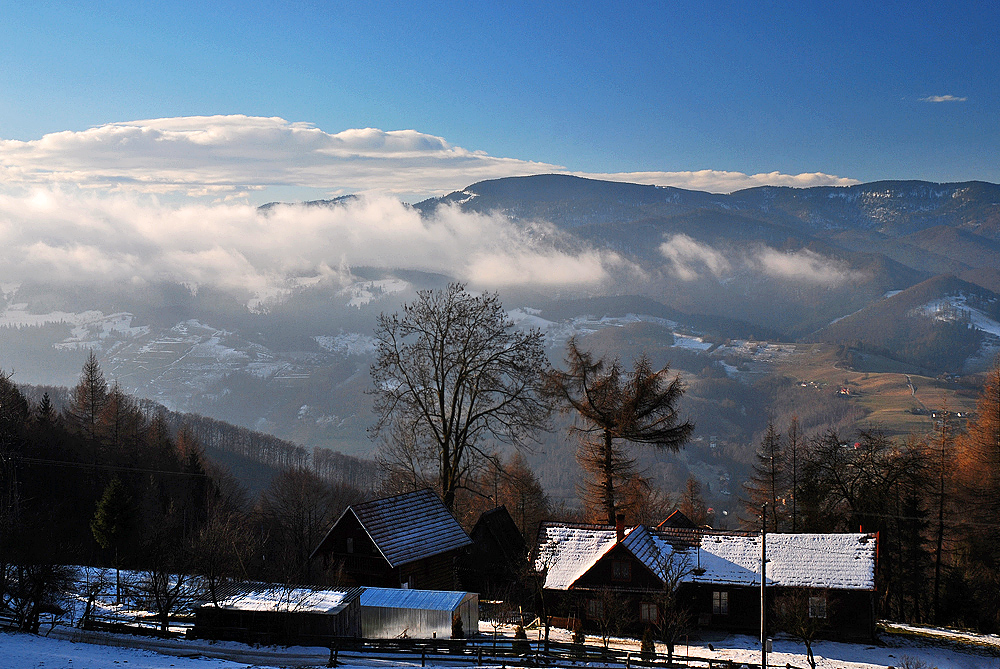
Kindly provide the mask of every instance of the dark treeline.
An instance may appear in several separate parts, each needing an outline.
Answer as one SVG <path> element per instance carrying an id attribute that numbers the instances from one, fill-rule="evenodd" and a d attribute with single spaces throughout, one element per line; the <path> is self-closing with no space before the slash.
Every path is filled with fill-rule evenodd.
<path id="1" fill-rule="evenodd" d="M 79 383 L 55 403 L 44 388 L 37 399 L 28 399 L 7 374 L 0 374 L 0 608 L 17 609 L 12 603 L 31 601 L 30 590 L 42 591 L 61 578 L 58 565 L 84 564 L 155 573 L 201 574 L 210 585 L 226 578 L 249 578 L 291 583 L 315 580 L 307 558 L 331 523 L 348 505 L 366 497 L 375 481 L 373 464 L 326 451 L 311 452 L 275 438 L 208 419 L 169 413 L 156 404 L 137 401 L 106 380 L 93 354 L 83 368 Z M 206 452 L 230 453 L 271 469 L 269 483 L 253 497 L 232 475 L 205 456 Z M 38 622 L 29 605 L 20 624 L 28 630 Z M 146 582 L 168 581 L 150 576 Z"/>
<path id="2" fill-rule="evenodd" d="M 976 413 L 964 432 L 956 429 L 957 419 L 946 411 L 937 412 L 934 432 L 923 439 L 915 436 L 892 442 L 873 428 L 849 439 L 833 430 L 806 438 L 793 418 L 782 432 L 772 421 L 758 446 L 752 479 L 747 484 L 745 522 L 749 528 L 760 529 L 764 504 L 768 505 L 764 521 L 769 532 L 863 532 L 879 535 L 877 573 L 879 616 L 894 620 L 971 627 L 990 632 L 1000 631 L 1000 413 L 1000 367 L 989 373 Z"/>

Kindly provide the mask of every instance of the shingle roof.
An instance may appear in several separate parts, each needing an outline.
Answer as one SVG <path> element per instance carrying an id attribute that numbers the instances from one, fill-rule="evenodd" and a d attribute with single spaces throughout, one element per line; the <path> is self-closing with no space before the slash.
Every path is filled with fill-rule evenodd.
<path id="1" fill-rule="evenodd" d="M 505 506 L 502 505 L 496 508 L 483 512 L 470 534 L 474 541 L 481 544 L 483 533 L 492 538 L 500 554 L 491 556 L 494 562 L 506 561 L 514 565 L 521 564 L 527 557 L 527 547 L 521 534 Z"/>
<path id="2" fill-rule="evenodd" d="M 760 583 L 760 536 L 752 534 L 685 530 L 651 530 L 641 525 L 629 531 L 621 544 L 662 580 L 669 560 L 686 562 L 684 582 L 751 586 Z M 875 538 L 865 534 L 768 534 L 767 539 L 768 585 L 779 586 L 870 590 L 874 587 Z M 569 589 L 615 545 L 615 530 L 593 527 L 543 525 L 540 536 L 538 565 L 548 564 L 545 588 L 562 590 Z M 693 573 L 698 566 L 704 573 Z"/>
<path id="3" fill-rule="evenodd" d="M 392 568 L 445 552 L 461 548 L 473 542 L 434 492 L 429 489 L 414 492 L 351 506 L 345 513 L 353 513 Z"/>
<path id="4" fill-rule="evenodd" d="M 545 588 L 561 590 L 567 589 L 596 563 L 616 542 L 616 530 L 612 528 L 603 528 L 543 523 L 540 529 L 537 568 L 546 568 Z"/>

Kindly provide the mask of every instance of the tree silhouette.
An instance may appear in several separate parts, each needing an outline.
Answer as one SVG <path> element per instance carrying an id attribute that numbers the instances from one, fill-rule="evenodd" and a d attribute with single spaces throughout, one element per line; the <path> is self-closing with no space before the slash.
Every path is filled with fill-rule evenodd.
<path id="1" fill-rule="evenodd" d="M 617 489 L 634 475 L 634 460 L 625 448 L 624 443 L 648 444 L 660 450 L 676 452 L 689 438 L 694 426 L 689 420 L 681 422 L 676 405 L 684 391 L 679 375 L 670 380 L 668 366 L 655 372 L 645 355 L 636 360 L 631 373 L 626 372 L 618 359 L 608 362 L 580 349 L 574 338 L 568 344 L 567 371 L 553 371 L 548 376 L 548 392 L 564 404 L 564 408 L 577 412 L 585 426 L 575 428 L 581 436 L 582 443 L 578 455 L 581 466 L 596 479 L 588 482 L 584 497 L 606 514 L 608 524 L 614 524 L 620 505 Z"/>
<path id="2" fill-rule="evenodd" d="M 462 284 L 453 283 L 444 291 L 420 291 L 415 301 L 404 306 L 402 314 L 380 315 L 376 329 L 377 359 L 371 370 L 378 421 L 372 429 L 373 436 L 383 436 L 394 448 L 387 451 L 392 460 L 401 459 L 405 469 L 435 470 L 438 487 L 446 507 L 453 509 L 456 491 L 465 486 L 471 467 L 478 461 L 488 460 L 492 452 L 482 448 L 488 439 L 523 446 L 536 431 L 546 427 L 551 405 L 540 392 L 546 363 L 540 330 L 523 331 L 515 329 L 496 293 L 470 294 Z"/>

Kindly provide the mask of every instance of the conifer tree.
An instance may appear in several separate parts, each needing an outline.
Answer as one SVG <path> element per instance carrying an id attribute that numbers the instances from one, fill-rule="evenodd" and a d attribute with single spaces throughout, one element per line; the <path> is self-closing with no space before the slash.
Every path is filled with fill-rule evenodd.
<path id="1" fill-rule="evenodd" d="M 92 443 L 94 460 L 97 461 L 97 450 L 100 419 L 101 413 L 108 399 L 108 384 L 101 370 L 95 353 L 90 351 L 88 358 L 83 367 L 78 384 L 72 389 L 69 412 L 73 425 Z"/>
<path id="2" fill-rule="evenodd" d="M 582 418 L 583 426 L 575 428 L 582 437 L 578 460 L 585 471 L 593 478 L 587 482 L 584 493 L 585 499 L 606 517 L 608 524 L 613 525 L 621 508 L 620 487 L 634 475 L 634 459 L 624 447 L 629 443 L 650 445 L 662 451 L 676 452 L 687 442 L 693 430 L 693 423 L 681 419 L 676 405 L 685 391 L 679 376 L 670 377 L 669 366 L 655 371 L 645 355 L 636 360 L 631 373 L 626 371 L 619 360 L 595 359 L 591 354 L 580 349 L 575 339 L 571 339 L 568 346 L 566 371 L 554 371 L 549 374 L 548 383 L 549 393 Z"/>
<path id="3" fill-rule="evenodd" d="M 765 502 L 769 511 L 769 531 L 778 532 L 784 516 L 782 509 L 786 498 L 785 473 L 786 465 L 782 438 L 775 425 L 773 419 L 769 419 L 763 436 L 758 446 L 750 480 L 745 485 L 747 497 L 744 503 L 748 519 L 758 515 Z"/>
<path id="4" fill-rule="evenodd" d="M 91 523 L 91 530 L 96 541 L 101 548 L 112 551 L 116 577 L 116 598 L 121 602 L 121 585 L 120 574 L 122 551 L 130 535 L 134 521 L 132 500 L 121 479 L 116 476 L 106 486 Z"/>

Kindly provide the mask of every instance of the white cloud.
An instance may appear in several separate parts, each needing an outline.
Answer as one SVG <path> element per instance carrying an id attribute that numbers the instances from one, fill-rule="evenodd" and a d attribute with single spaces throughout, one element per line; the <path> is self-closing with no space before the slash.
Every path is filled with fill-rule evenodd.
<path id="1" fill-rule="evenodd" d="M 81 131 L 58 131 L 30 141 L 0 140 L 0 182 L 8 187 L 65 184 L 84 187 L 222 199 L 247 198 L 255 202 L 285 198 L 274 194 L 292 193 L 294 199 L 327 197 L 348 193 L 374 191 L 416 198 L 447 193 L 484 179 L 545 173 L 568 173 L 564 167 L 544 162 L 497 157 L 451 145 L 443 138 L 411 130 L 386 131 L 368 128 L 329 133 L 307 123 L 290 122 L 284 119 L 232 115 L 167 118 L 111 123 Z M 575 173 L 579 176 L 725 192 L 758 185 L 851 185 L 857 181 L 820 173 L 789 175 L 776 172 L 752 175 L 729 171 L 703 170 L 689 172 Z"/>
<path id="2" fill-rule="evenodd" d="M 933 95 L 921 98 L 920 99 L 921 101 L 934 103 L 953 102 L 963 102 L 967 101 L 968 97 L 959 97 L 948 94 L 949 95 Z"/>
<path id="3" fill-rule="evenodd" d="M 684 234 L 675 234 L 660 245 L 659 249 L 662 255 L 669 261 L 671 270 L 675 276 L 684 281 L 690 281 L 698 278 L 707 272 L 719 279 L 732 268 L 730 263 L 723 254 L 706 244 L 702 244 Z"/>
<path id="4" fill-rule="evenodd" d="M 523 230 L 502 217 L 463 213 L 456 207 L 443 207 L 427 219 L 394 197 L 366 195 L 336 207 L 278 206 L 264 212 L 246 204 L 194 203 L 181 206 L 160 204 L 153 197 L 123 193 L 100 194 L 62 188 L 37 188 L 25 195 L 0 194 L 0 283 L 17 283 L 37 276 L 67 282 L 88 280 L 134 283 L 169 281 L 194 287 L 208 285 L 265 296 L 278 294 L 306 276 L 341 285 L 350 278 L 350 266 L 413 269 L 441 273 L 487 288 L 528 282 L 543 286 L 592 286 L 608 279 L 608 271 L 618 271 L 623 261 L 613 253 L 555 248 L 551 243 L 536 240 L 558 237 L 557 231 L 546 227 L 546 234 Z"/>
<path id="5" fill-rule="evenodd" d="M 850 270 L 845 264 L 807 249 L 785 252 L 768 247 L 764 247 L 754 252 L 753 259 L 763 273 L 775 278 L 831 286 L 837 286 L 857 277 L 857 273 Z"/>
<path id="6" fill-rule="evenodd" d="M 664 241 L 658 249 L 668 262 L 668 270 L 681 280 L 688 281 L 711 277 L 719 279 L 738 272 L 756 272 L 774 279 L 834 287 L 857 278 L 859 274 L 840 261 L 827 257 L 808 249 L 793 251 L 782 251 L 762 245 L 751 248 L 724 252 L 710 245 L 699 242 L 684 234 L 676 234 Z"/>
<path id="7" fill-rule="evenodd" d="M 108 124 L 79 132 L 60 131 L 32 141 L 0 140 L 0 175 L 8 183 L 65 183 L 162 193 L 177 192 L 190 195 L 224 194 L 268 187 L 316 188 L 332 194 L 373 190 L 398 193 L 446 193 L 481 179 L 559 171 L 560 167 L 544 163 L 495 157 L 449 145 L 443 138 L 408 130 L 351 129 L 333 135 L 306 123 L 292 123 L 280 118 L 225 116 L 167 118 Z"/>
<path id="8" fill-rule="evenodd" d="M 739 172 L 712 170 L 665 172 L 636 172 L 595 174 L 575 173 L 590 178 L 674 187 L 718 193 L 730 193 L 738 190 L 766 185 L 805 188 L 817 186 L 846 186 L 860 183 L 858 180 L 830 175 L 820 172 L 791 175 L 775 172 L 749 175 Z"/>

